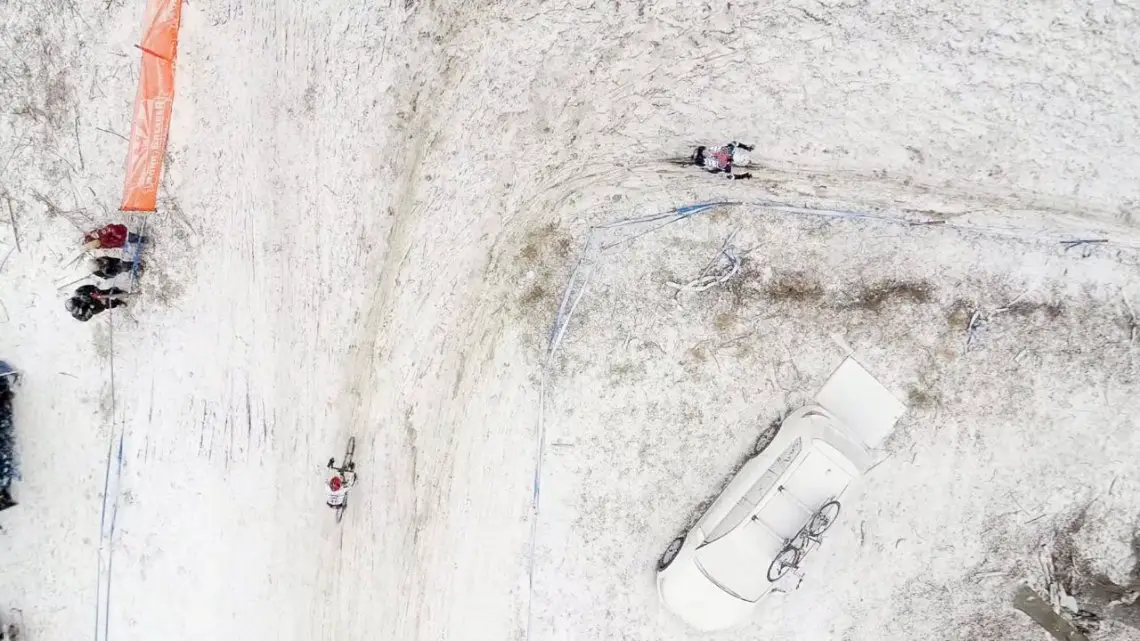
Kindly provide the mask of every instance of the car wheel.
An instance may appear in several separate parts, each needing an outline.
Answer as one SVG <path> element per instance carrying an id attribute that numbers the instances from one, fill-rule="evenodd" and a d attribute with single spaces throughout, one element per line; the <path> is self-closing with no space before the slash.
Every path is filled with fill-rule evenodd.
<path id="1" fill-rule="evenodd" d="M 763 431 L 758 438 L 753 447 L 752 454 L 753 457 L 758 456 L 765 451 L 774 439 L 779 430 L 780 422 L 775 422 Z"/>
<path id="2" fill-rule="evenodd" d="M 681 549 L 684 543 L 684 537 L 682 536 L 673 540 L 668 546 L 658 561 L 657 566 L 658 571 L 664 570 L 674 561 Z"/>

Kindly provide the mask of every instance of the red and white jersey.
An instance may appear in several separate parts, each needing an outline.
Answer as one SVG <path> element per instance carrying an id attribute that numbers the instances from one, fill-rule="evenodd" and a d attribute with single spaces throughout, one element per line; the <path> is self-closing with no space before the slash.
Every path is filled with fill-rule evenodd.
<path id="1" fill-rule="evenodd" d="M 340 484 L 334 484 L 330 478 L 330 482 L 326 486 L 326 503 L 330 506 L 339 506 L 345 503 L 347 494 L 350 486 L 342 479 Z M 338 485 L 338 489 L 334 490 L 332 485 Z"/>
<path id="2" fill-rule="evenodd" d="M 724 170 L 732 163 L 733 159 L 732 153 L 727 146 L 722 147 L 714 147 L 705 149 L 704 164 L 706 170 Z"/>

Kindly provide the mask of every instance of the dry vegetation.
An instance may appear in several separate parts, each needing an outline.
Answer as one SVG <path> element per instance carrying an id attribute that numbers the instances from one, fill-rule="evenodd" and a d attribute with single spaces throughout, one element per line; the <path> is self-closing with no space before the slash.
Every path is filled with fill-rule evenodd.
<path id="1" fill-rule="evenodd" d="M 511 309 L 523 320 L 527 330 L 537 336 L 548 329 L 557 309 L 567 276 L 574 258 L 571 254 L 572 244 L 570 234 L 554 223 L 549 223 L 527 232 L 512 263 L 510 278 L 517 293 Z"/>

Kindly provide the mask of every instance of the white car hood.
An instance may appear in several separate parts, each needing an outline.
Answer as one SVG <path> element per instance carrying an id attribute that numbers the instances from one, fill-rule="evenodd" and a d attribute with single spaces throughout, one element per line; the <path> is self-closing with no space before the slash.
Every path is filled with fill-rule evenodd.
<path id="1" fill-rule="evenodd" d="M 702 546 L 696 550 L 696 558 L 704 572 L 715 582 L 743 600 L 754 603 L 764 596 L 771 588 L 771 584 L 767 579 L 767 569 L 784 544 L 781 540 L 753 521 L 746 522 L 722 538 Z"/>
<path id="2" fill-rule="evenodd" d="M 693 556 L 678 559 L 664 572 L 659 576 L 658 587 L 661 598 L 670 610 L 692 628 L 703 631 L 712 631 L 732 627 L 747 619 L 753 611 L 753 604 L 730 595 L 710 581 L 696 564 Z"/>

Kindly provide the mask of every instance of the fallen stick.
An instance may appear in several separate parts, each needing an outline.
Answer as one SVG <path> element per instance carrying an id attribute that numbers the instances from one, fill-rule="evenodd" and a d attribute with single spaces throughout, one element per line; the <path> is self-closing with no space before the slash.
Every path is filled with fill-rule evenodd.
<path id="1" fill-rule="evenodd" d="M 1136 314 L 1128 299 L 1126 294 L 1122 292 L 1122 300 L 1129 314 L 1130 319 L 1129 334 L 1129 342 L 1130 344 L 1135 342 L 1138 332 L 1140 332 L 1140 323 L 1138 323 Z"/>
<path id="2" fill-rule="evenodd" d="M 86 279 L 90 277 L 90 275 L 85 275 L 80 277 L 61 285 L 57 286 L 57 291 L 67 288 Z"/>
<path id="3" fill-rule="evenodd" d="M 969 351 L 975 339 L 977 331 L 984 325 L 985 320 L 982 316 L 980 310 L 975 310 L 972 315 L 967 327 L 967 335 L 965 345 L 965 352 Z"/>
<path id="4" fill-rule="evenodd" d="M 113 135 L 125 141 L 129 141 L 127 137 L 123 135 L 113 131 L 99 127 L 95 127 L 96 130 Z"/>
<path id="5" fill-rule="evenodd" d="M 1003 570 L 999 570 L 997 571 L 993 571 L 975 574 L 972 578 L 976 581 L 980 581 L 980 580 L 1002 576 L 1007 573 Z"/>
<path id="6" fill-rule="evenodd" d="M 0 273 L 3 269 L 11 255 L 14 250 L 15 252 L 15 246 L 8 251 L 8 252 L 0 263 Z"/>
<path id="7" fill-rule="evenodd" d="M 993 311 L 993 313 L 996 314 L 1004 313 L 1009 311 L 1023 298 L 1028 294 L 1031 288 L 1024 291 L 1011 301 L 1004 306 Z"/>
<path id="8" fill-rule="evenodd" d="M 1066 251 L 1075 247 L 1088 244 L 1101 244 L 1108 243 L 1109 239 L 1078 239 L 1076 240 L 1060 241 L 1065 248 Z"/>
<path id="9" fill-rule="evenodd" d="M 667 281 L 667 285 L 681 291 L 703 292 L 715 286 L 724 284 L 739 272 L 742 262 L 740 258 L 728 245 L 739 230 L 733 232 L 727 237 L 718 251 L 700 271 L 697 277 L 685 284 Z M 728 271 L 719 274 L 709 272 L 715 267 L 722 257 L 728 260 Z"/>
<path id="10" fill-rule="evenodd" d="M 0 176 L 5 173 L 7 168 L 15 156 L 23 147 L 22 143 L 24 138 L 30 129 L 30 126 L 24 129 L 19 138 L 10 155 L 2 167 L 0 167 Z"/>
<path id="11" fill-rule="evenodd" d="M 61 258 L 61 267 L 66 268 L 70 267 L 83 257 L 88 251 L 86 247 L 81 247 L 80 250 L 71 257 L 66 264 L 63 264 Z"/>
<path id="12" fill-rule="evenodd" d="M 732 260 L 730 271 L 722 276 L 708 275 L 700 277 L 684 285 L 669 281 L 666 284 L 681 291 L 703 292 L 715 286 L 723 284 L 729 280 L 739 272 L 740 266 L 739 260 Z"/>
<path id="13" fill-rule="evenodd" d="M 13 231 L 13 235 L 17 251 L 22 252 L 20 244 L 18 229 L 10 198 L 6 198 L 7 206 Z"/>

